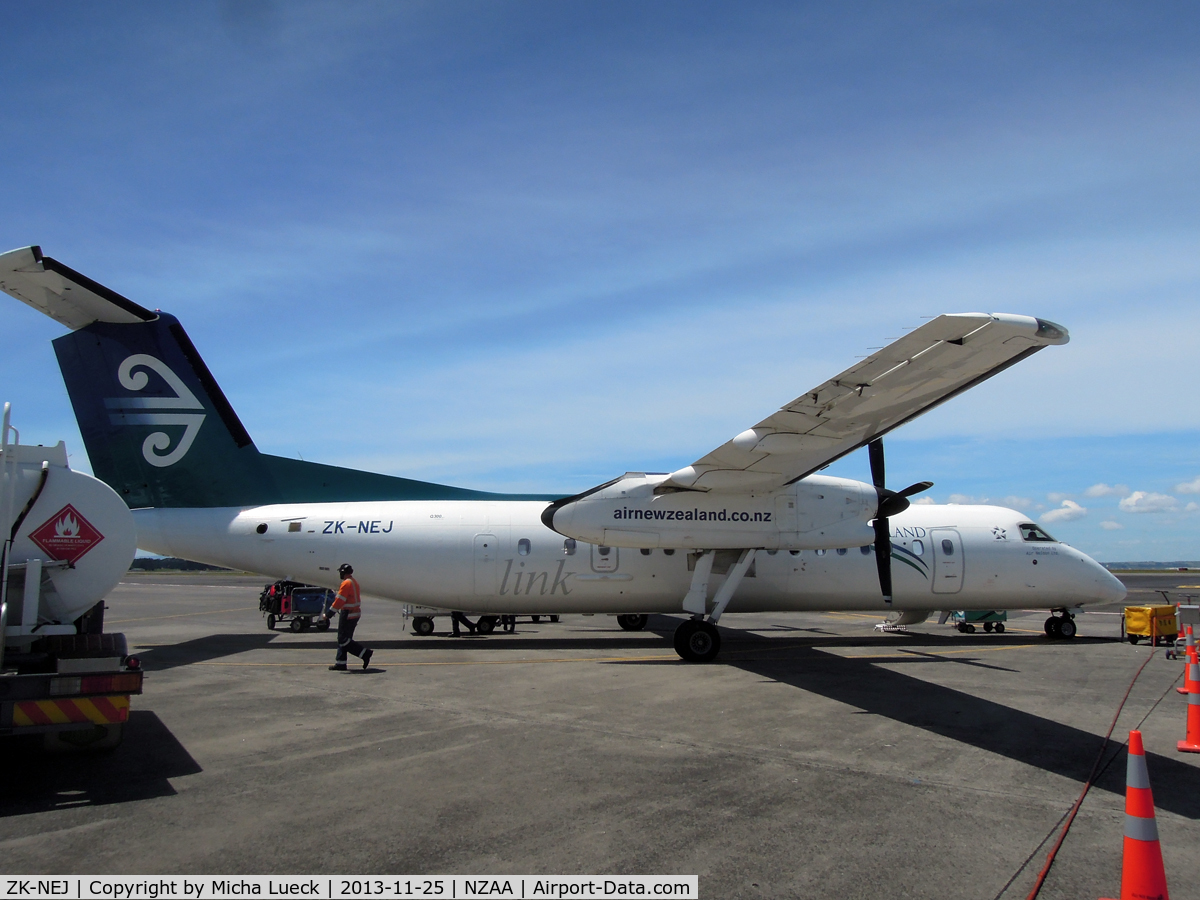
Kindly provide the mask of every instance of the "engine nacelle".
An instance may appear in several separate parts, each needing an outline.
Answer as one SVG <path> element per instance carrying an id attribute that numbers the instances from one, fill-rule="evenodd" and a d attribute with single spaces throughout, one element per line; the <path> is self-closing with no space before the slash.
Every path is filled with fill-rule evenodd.
<path id="1" fill-rule="evenodd" d="M 655 488 L 669 477 L 663 474 L 628 473 L 621 478 L 593 492 L 549 507 L 543 517 L 545 524 L 561 534 L 593 544 L 629 548 L 714 549 L 827 549 L 862 546 L 874 542 L 874 531 L 868 524 L 875 514 L 879 502 L 874 488 L 858 481 L 815 475 L 772 492 L 672 491 L 656 495 Z"/>

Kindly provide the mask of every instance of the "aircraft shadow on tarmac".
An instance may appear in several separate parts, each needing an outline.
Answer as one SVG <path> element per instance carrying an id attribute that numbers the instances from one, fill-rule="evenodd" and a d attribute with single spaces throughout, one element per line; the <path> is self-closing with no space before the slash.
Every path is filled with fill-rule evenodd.
<path id="1" fill-rule="evenodd" d="M 732 666 L 915 728 L 927 731 L 1082 783 L 1088 778 L 1101 744 L 1101 737 L 1080 729 L 876 665 L 881 659 L 854 659 L 823 652 L 819 647 L 842 646 L 888 647 L 877 638 L 850 639 L 846 641 L 769 639 L 723 627 L 723 651 L 716 663 Z M 1173 758 L 1146 753 L 1157 807 L 1193 819 L 1200 819 L 1200 769 Z M 1124 751 L 1115 756 L 1127 732 L 1116 730 L 1104 756 L 1109 765 L 1093 786 L 1124 797 L 1125 789 Z M 896 653 L 885 660 L 890 664 L 909 662 L 921 664 L 960 664 L 970 661 L 919 654 L 908 656 L 902 651 L 927 645 L 947 646 L 946 638 L 909 633 L 903 645 L 891 644 Z M 678 620 L 656 615 L 649 625 L 669 639 Z M 763 648 L 764 643 L 772 650 L 770 658 L 757 654 L 739 657 L 738 649 Z M 1004 643 L 1028 644 L 1044 641 L 1040 636 L 1023 636 L 1013 639 L 1006 635 Z"/>
<path id="2" fill-rule="evenodd" d="M 260 649 L 267 647 L 277 635 L 271 634 L 216 634 L 174 644 L 135 649 L 145 671 L 160 671 Z"/>
<path id="3" fill-rule="evenodd" d="M 143 800 L 176 795 L 169 779 L 200 773 L 202 769 L 156 714 L 150 711 L 133 710 L 126 725 L 124 742 L 113 751 L 97 753 L 48 754 L 42 748 L 37 735 L 0 741 L 0 763 L 8 773 L 20 772 L 20 778 L 7 778 L 0 790 L 0 817 Z"/>

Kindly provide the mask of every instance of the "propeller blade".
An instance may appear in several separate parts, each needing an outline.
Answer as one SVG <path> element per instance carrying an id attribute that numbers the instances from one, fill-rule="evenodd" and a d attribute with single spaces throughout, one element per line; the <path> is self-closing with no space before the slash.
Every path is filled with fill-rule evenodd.
<path id="1" fill-rule="evenodd" d="M 885 480 L 885 469 L 883 443 L 880 437 L 868 443 L 869 460 L 873 484 L 880 491 L 884 490 Z"/>
<path id="2" fill-rule="evenodd" d="M 880 516 L 874 520 L 875 538 L 875 554 L 879 581 L 881 590 L 886 602 L 890 603 L 892 599 L 891 554 L 890 529 L 888 521 L 886 517 Z"/>
<path id="3" fill-rule="evenodd" d="M 898 492 L 899 496 L 909 497 L 933 487 L 934 483 L 929 481 L 923 481 L 911 485 Z"/>

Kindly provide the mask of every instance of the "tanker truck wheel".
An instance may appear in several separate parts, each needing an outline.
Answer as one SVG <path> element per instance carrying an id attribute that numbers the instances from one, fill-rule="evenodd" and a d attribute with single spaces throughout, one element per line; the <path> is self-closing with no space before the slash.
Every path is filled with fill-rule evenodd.
<path id="1" fill-rule="evenodd" d="M 124 633 L 105 633 L 98 634 L 52 635 L 42 638 L 34 644 L 34 652 L 44 652 L 55 658 L 89 658 L 124 657 L 128 655 L 128 646 Z"/>

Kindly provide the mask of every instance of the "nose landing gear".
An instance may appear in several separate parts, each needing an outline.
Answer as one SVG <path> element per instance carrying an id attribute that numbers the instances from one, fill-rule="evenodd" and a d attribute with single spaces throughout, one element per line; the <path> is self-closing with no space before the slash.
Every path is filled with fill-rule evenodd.
<path id="1" fill-rule="evenodd" d="M 1052 610 L 1052 615 L 1045 620 L 1044 627 L 1045 634 L 1052 640 L 1063 639 L 1068 640 L 1076 637 L 1077 629 L 1074 619 L 1074 615 L 1064 608 Z"/>

